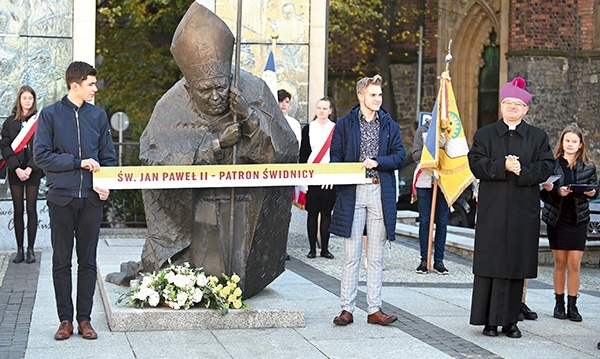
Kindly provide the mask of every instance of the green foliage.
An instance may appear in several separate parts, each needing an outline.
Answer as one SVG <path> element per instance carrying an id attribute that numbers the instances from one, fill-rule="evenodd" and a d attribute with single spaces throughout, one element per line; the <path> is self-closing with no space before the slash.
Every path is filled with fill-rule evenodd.
<path id="1" fill-rule="evenodd" d="M 170 52 L 170 44 L 177 25 L 191 4 L 191 0 L 97 0 L 97 32 L 96 36 L 97 66 L 101 88 L 96 97 L 98 104 L 111 114 L 119 110 L 127 113 L 133 127 L 131 141 L 138 141 L 153 110 L 155 104 L 169 88 L 182 77 L 181 73 Z M 112 192 L 109 200 L 105 206 L 105 219 L 111 226 L 115 223 L 123 223 L 129 226 L 146 224 L 141 190 L 118 190 Z M 123 165 L 140 165 L 138 148 L 134 146 L 125 146 L 123 154 Z"/>
<path id="2" fill-rule="evenodd" d="M 388 66 L 395 59 L 409 56 L 407 49 L 416 50 L 418 46 L 418 33 L 421 1 L 391 0 L 330 0 L 329 11 L 329 44 L 330 72 L 350 71 L 354 74 L 349 86 L 353 86 L 357 77 L 371 75 L 375 72 L 385 73 L 386 69 L 381 67 Z M 430 19 L 433 15 L 432 10 L 425 6 L 424 15 Z M 348 60 L 342 60 L 342 65 L 334 59 L 342 57 Z"/>
<path id="3" fill-rule="evenodd" d="M 151 114 L 155 104 L 166 91 L 182 76 L 170 52 L 170 46 L 173 34 L 178 24 L 190 5 L 190 0 L 99 0 L 97 6 L 98 11 L 96 44 L 99 79 L 104 87 L 97 93 L 97 101 L 110 114 L 119 110 L 125 111 L 134 125 L 141 122 L 144 126 Z"/>
<path id="4" fill-rule="evenodd" d="M 394 90 L 391 65 L 400 62 L 414 62 L 418 52 L 419 28 L 422 14 L 424 20 L 433 23 L 434 13 L 431 7 L 437 3 L 432 0 L 329 0 L 329 41 L 328 45 L 329 55 L 329 80 L 329 93 L 341 94 L 352 93 L 357 79 L 366 76 L 371 76 L 377 73 L 383 76 L 383 102 L 391 117 L 397 119 Z"/>

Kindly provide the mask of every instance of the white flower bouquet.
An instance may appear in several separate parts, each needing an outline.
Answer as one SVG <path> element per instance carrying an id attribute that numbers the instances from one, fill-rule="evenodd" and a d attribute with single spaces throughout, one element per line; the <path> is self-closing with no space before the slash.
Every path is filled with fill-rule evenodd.
<path id="1" fill-rule="evenodd" d="M 248 307 L 242 298 L 242 291 L 238 284 L 241 278 L 235 274 L 230 277 L 224 274 L 219 278 L 215 276 L 206 276 L 201 268 L 193 268 L 187 262 L 182 265 L 174 265 L 169 260 L 169 266 L 157 272 L 143 274 L 141 280 L 133 283 L 128 291 L 120 295 L 118 303 L 125 301 L 125 303 L 140 308 L 147 305 L 153 307 L 163 305 L 175 309 L 188 309 L 193 306 L 215 309 L 220 309 L 224 316 L 230 308 L 238 309 Z"/>

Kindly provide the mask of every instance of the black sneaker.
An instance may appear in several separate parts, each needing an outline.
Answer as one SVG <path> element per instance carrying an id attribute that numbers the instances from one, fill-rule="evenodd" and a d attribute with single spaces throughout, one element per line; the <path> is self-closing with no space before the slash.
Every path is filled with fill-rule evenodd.
<path id="1" fill-rule="evenodd" d="M 417 267 L 416 272 L 416 273 L 421 274 L 427 274 L 428 272 L 427 265 L 427 261 L 422 260 L 419 266 Z"/>
<path id="2" fill-rule="evenodd" d="M 435 261 L 434 264 L 433 268 L 436 270 L 438 274 L 443 275 L 448 275 L 449 273 L 445 266 L 444 267 L 443 261 Z"/>

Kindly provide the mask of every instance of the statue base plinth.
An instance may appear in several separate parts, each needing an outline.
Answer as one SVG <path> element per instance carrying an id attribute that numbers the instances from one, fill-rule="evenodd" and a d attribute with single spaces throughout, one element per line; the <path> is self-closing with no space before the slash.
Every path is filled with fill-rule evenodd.
<path id="1" fill-rule="evenodd" d="M 121 262 L 134 259 L 133 253 L 140 253 L 143 240 L 139 239 L 118 239 L 114 238 L 102 240 L 99 247 L 98 264 L 98 289 L 101 295 L 110 330 L 118 332 L 153 331 L 188 330 L 237 329 L 304 327 L 305 323 L 304 310 L 300 308 L 293 302 L 287 299 L 275 290 L 269 287 L 247 300 L 249 308 L 237 310 L 231 309 L 227 315 L 221 315 L 221 311 L 194 307 L 187 310 L 178 310 L 162 307 L 150 307 L 139 309 L 129 305 L 117 304 L 117 299 L 128 288 L 107 282 L 102 273 L 109 273 L 117 270 Z"/>

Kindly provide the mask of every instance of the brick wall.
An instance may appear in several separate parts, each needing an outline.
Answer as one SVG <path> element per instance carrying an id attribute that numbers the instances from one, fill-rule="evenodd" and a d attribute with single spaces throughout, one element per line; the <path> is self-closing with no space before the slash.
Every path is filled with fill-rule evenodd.
<path id="1" fill-rule="evenodd" d="M 509 57 L 509 78 L 521 76 L 527 79 L 527 90 L 533 94 L 529 111 L 526 118 L 529 122 L 544 129 L 550 137 L 550 143 L 553 149 L 562 131 L 567 125 L 575 124 L 582 128 L 586 136 L 588 154 L 596 164 L 600 164 L 600 123 L 598 119 L 600 115 L 600 101 L 598 95 L 600 88 L 600 57 L 583 58 L 579 57 L 518 56 Z"/>
<path id="2" fill-rule="evenodd" d="M 587 51 L 593 49 L 594 27 L 594 0 L 557 0 L 535 1 L 511 0 L 510 15 L 511 19 L 510 24 L 509 46 L 511 50 L 533 49 L 542 50 L 573 51 Z"/>
<path id="3" fill-rule="evenodd" d="M 408 153 L 412 153 L 412 144 L 415 130 L 417 126 L 417 106 L 416 102 L 417 90 L 417 64 L 398 64 L 392 66 L 391 72 L 394 85 L 394 90 L 397 114 L 397 121 L 401 128 L 402 139 L 405 147 Z M 421 100 L 421 112 L 431 112 L 433 108 L 437 94 L 437 67 L 435 63 L 425 63 L 423 66 L 423 72 Z"/>

